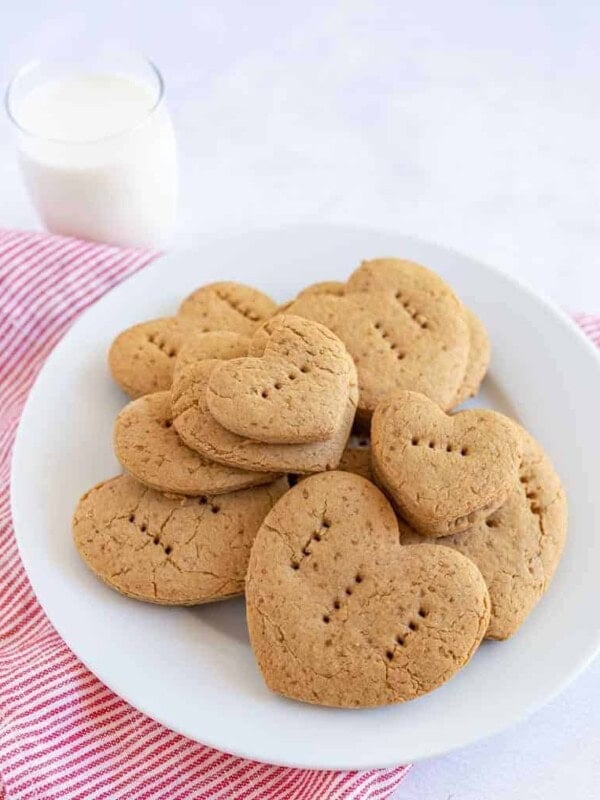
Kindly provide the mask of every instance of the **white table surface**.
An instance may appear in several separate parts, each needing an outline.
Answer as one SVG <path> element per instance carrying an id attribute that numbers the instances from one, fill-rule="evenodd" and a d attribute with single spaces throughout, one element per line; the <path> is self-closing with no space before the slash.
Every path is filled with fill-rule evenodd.
<path id="1" fill-rule="evenodd" d="M 336 222 L 391 228 L 449 245 L 497 265 L 523 279 L 570 310 L 600 312 L 600 6 L 584 0 L 493 2 L 430 0 L 409 3 L 356 0 L 285 2 L 122 0 L 20 0 L 4 10 L 0 34 L 0 80 L 5 83 L 14 68 L 29 58 L 82 48 L 98 40 L 125 44 L 147 52 L 163 71 L 180 144 L 182 191 L 178 244 L 190 244 L 203 233 L 302 222 Z M 414 767 L 395 796 L 404 800 L 553 800 L 596 798 L 600 793 L 600 664 L 600 659 L 560 697 L 515 729 L 479 745 Z M 18 175 L 8 122 L 0 121 L 0 226 L 38 226 Z"/>

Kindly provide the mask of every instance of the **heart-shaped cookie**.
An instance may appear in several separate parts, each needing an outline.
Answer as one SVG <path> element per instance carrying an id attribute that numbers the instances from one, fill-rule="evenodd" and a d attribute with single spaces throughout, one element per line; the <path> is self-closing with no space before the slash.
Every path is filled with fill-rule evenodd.
<path id="1" fill-rule="evenodd" d="M 253 544 L 246 585 L 247 617 L 252 647 L 267 686 L 276 692 L 306 702 L 339 707 L 376 706 L 410 700 L 443 684 L 467 663 L 481 641 L 489 622 L 489 596 L 480 572 L 471 561 L 455 551 L 433 545 L 400 546 L 395 515 L 382 493 L 362 476 L 333 471 L 308 478 L 289 491 L 268 514 Z"/>
<path id="2" fill-rule="evenodd" d="M 463 307 L 449 288 L 438 276 L 422 267 L 407 263 L 398 273 L 393 285 L 389 280 L 371 280 L 371 273 L 378 278 L 380 269 L 368 270 L 364 265 L 352 275 L 342 296 L 314 293 L 302 295 L 290 306 L 289 313 L 307 317 L 327 325 L 343 342 L 357 365 L 360 393 L 359 420 L 368 422 L 378 402 L 397 389 L 412 389 L 422 392 L 444 408 L 453 407 L 466 369 L 469 350 L 469 334 Z"/>
<path id="3" fill-rule="evenodd" d="M 235 282 L 216 282 L 201 287 L 184 299 L 179 310 L 179 315 L 191 318 L 208 330 L 227 330 L 250 336 L 264 321 L 276 314 L 277 306 L 271 298 L 254 288 Z"/>
<path id="4" fill-rule="evenodd" d="M 188 496 L 220 494 L 275 481 L 277 474 L 251 472 L 220 464 L 205 458 L 182 442 L 172 424 L 172 416 L 170 392 L 158 392 L 134 400 L 121 411 L 116 419 L 113 436 L 115 454 L 125 470 L 140 482 L 159 491 Z"/>
<path id="5" fill-rule="evenodd" d="M 443 296 L 449 289 L 441 277 L 415 262 L 394 258 L 382 258 L 363 262 L 351 276 L 345 288 L 345 293 L 386 291 L 401 300 L 403 307 L 411 314 L 417 310 L 410 299 L 416 296 L 412 293 L 419 290 L 424 286 L 428 286 L 431 292 Z M 466 367 L 457 395 L 449 408 L 453 408 L 468 398 L 476 394 L 487 370 L 490 358 L 490 341 L 484 325 L 472 310 L 463 305 L 462 311 L 468 329 L 469 349 Z M 402 387 L 416 389 L 416 387 Z"/>
<path id="6" fill-rule="evenodd" d="M 437 544 L 452 548 L 470 558 L 479 568 L 487 584 L 491 602 L 491 619 L 485 638 L 505 639 L 515 633 L 547 589 L 558 565 L 565 541 L 567 522 L 567 502 L 560 480 L 544 450 L 528 433 L 515 424 L 523 443 L 523 455 L 518 477 L 505 503 L 490 516 L 466 531 L 436 540 Z M 427 542 L 427 539 L 401 523 L 401 543 Z"/>
<path id="7" fill-rule="evenodd" d="M 224 330 L 211 330 L 206 323 L 199 322 L 191 317 L 165 317 L 134 325 L 117 336 L 110 348 L 108 358 L 110 371 L 116 383 L 132 398 L 170 389 L 174 372 L 178 367 L 182 368 L 187 362 L 204 358 L 234 358 L 247 353 L 250 340 L 240 334 Z"/>
<path id="8" fill-rule="evenodd" d="M 358 396 L 355 368 L 348 356 L 350 375 L 350 390 L 341 424 L 332 437 L 328 441 L 299 444 L 270 444 L 258 442 L 235 434 L 220 425 L 209 412 L 207 401 L 207 387 L 212 371 L 222 362 L 214 360 L 201 361 L 189 365 L 187 369 L 176 375 L 171 392 L 174 425 L 179 435 L 186 444 L 208 459 L 241 469 L 262 472 L 309 473 L 336 469 L 348 439 L 354 418 Z"/>
<path id="9" fill-rule="evenodd" d="M 77 550 L 87 565 L 97 576 L 114 589 L 136 599 L 168 605 L 190 605 L 214 601 L 242 593 L 250 548 L 256 533 L 266 514 L 288 487 L 285 478 L 269 485 L 211 497 L 189 498 L 169 498 L 139 483 L 126 474 L 101 483 L 88 492 L 80 499 L 73 518 L 73 536 Z"/>
<path id="10" fill-rule="evenodd" d="M 196 330 L 196 324 L 193 320 L 174 317 L 164 317 L 134 325 L 118 335 L 111 345 L 108 356 L 109 369 L 114 380 L 130 397 L 134 398 L 170 388 L 176 358 L 186 337 Z"/>
<path id="11" fill-rule="evenodd" d="M 420 532 L 435 537 L 460 532 L 485 519 L 505 501 L 517 477 L 521 454 L 521 445 L 512 422 L 497 412 L 480 409 L 466 410 L 449 416 L 423 394 L 405 391 L 396 393 L 378 406 L 372 420 L 371 443 L 372 468 L 377 480 L 391 497 L 402 517 Z"/>
<path id="12" fill-rule="evenodd" d="M 249 356 L 225 361 L 211 373 L 207 391 L 208 408 L 214 419 L 231 432 L 262 442 L 277 444 L 293 444 L 328 440 L 340 426 L 349 396 L 350 359 L 341 341 L 326 328 L 312 321 L 288 315 L 274 318 L 263 325 L 251 340 Z"/>

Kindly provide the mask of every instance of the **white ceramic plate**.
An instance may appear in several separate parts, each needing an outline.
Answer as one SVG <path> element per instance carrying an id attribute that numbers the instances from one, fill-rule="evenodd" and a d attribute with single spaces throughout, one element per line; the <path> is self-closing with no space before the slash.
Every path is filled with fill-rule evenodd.
<path id="1" fill-rule="evenodd" d="M 37 597 L 65 642 L 100 679 L 137 708 L 173 729 L 209 745 L 254 759 L 301 767 L 357 769 L 379 767 L 426 758 L 475 741 L 511 725 L 558 693 L 592 659 L 600 644 L 597 589 L 600 578 L 600 362 L 594 348 L 562 313 L 504 274 L 454 252 L 391 233 L 342 228 L 300 227 L 205 241 L 192 252 L 170 254 L 119 286 L 81 317 L 50 356 L 31 393 L 19 429 L 13 459 L 12 490 L 13 513 L 20 552 Z M 417 260 L 439 271 L 486 322 L 494 346 L 492 365 L 478 402 L 515 415 L 545 445 L 565 483 L 570 503 L 570 527 L 565 554 L 550 590 L 515 638 L 503 643 L 484 643 L 466 669 L 444 686 L 419 700 L 393 707 L 359 711 L 325 709 L 284 700 L 267 691 L 250 652 L 242 599 L 191 609 L 163 608 L 126 599 L 97 581 L 80 561 L 71 543 L 70 518 L 78 498 L 87 488 L 119 471 L 111 449 L 111 423 L 126 399 L 110 382 L 105 354 L 113 335 L 132 323 L 174 311 L 180 299 L 199 284 L 229 278 L 253 284 L 283 301 L 309 282 L 345 277 L 363 258 L 392 253 Z"/>

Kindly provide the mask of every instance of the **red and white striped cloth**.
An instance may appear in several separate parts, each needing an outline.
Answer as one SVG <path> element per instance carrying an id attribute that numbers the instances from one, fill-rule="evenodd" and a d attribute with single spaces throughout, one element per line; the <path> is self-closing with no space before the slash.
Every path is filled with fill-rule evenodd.
<path id="1" fill-rule="evenodd" d="M 222 753 L 175 734 L 128 705 L 93 676 L 78 660 L 53 629 L 34 596 L 17 553 L 9 507 L 9 477 L 10 455 L 16 429 L 27 394 L 44 360 L 70 324 L 86 308 L 120 280 L 149 263 L 155 255 L 54 236 L 0 230 L 0 800 L 300 800 L 364 800 L 389 798 L 409 767 L 361 772 L 325 772 L 284 768 L 248 761 Z"/>

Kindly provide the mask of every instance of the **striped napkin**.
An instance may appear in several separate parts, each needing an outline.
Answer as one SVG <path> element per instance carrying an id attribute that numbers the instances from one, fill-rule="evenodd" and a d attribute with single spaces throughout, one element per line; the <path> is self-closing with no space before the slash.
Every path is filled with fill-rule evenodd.
<path id="1" fill-rule="evenodd" d="M 156 254 L 101 245 L 46 234 L 0 231 L 0 800 L 290 800 L 362 800 L 389 798 L 410 767 L 362 772 L 328 772 L 283 768 L 244 760 L 206 747 L 164 728 L 117 697 L 83 666 L 55 632 L 34 596 L 17 553 L 9 508 L 9 471 L 11 450 L 18 421 L 28 392 L 44 360 L 75 317 L 118 282 L 148 264 Z"/>

